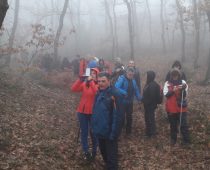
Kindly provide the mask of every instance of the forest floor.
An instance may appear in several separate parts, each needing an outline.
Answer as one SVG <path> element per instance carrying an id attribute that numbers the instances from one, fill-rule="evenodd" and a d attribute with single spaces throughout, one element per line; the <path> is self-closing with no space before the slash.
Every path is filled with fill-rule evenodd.
<path id="1" fill-rule="evenodd" d="M 76 107 L 79 101 L 79 95 L 70 93 L 68 88 L 47 87 L 29 79 L 15 77 L 9 74 L 0 73 L 0 165 L 0 169 L 5 170 L 9 169 L 20 170 L 71 170 L 75 169 L 82 170 L 98 170 L 102 169 L 103 162 L 99 152 L 95 161 L 91 164 L 85 164 L 82 160 L 81 147 L 77 140 L 78 128 L 78 124 L 77 117 L 75 113 Z M 210 85 L 206 86 L 199 86 L 194 80 L 189 80 L 189 117 L 189 121 L 192 144 L 188 147 L 182 147 L 180 136 L 177 144 L 171 147 L 169 137 L 169 126 L 163 104 L 157 109 L 156 120 L 158 134 L 156 138 L 149 140 L 144 137 L 144 124 L 143 109 L 140 110 L 134 103 L 133 124 L 133 130 L 132 134 L 128 139 L 124 134 L 120 137 L 119 144 L 119 165 L 122 170 L 141 170 L 165 169 L 170 170 L 205 169 L 210 169 Z M 165 75 L 167 68 L 162 69 L 161 64 L 159 67 L 153 66 Z M 161 84 L 163 75 L 159 74 L 156 76 Z M 143 64 L 142 72 L 146 71 L 147 64 Z M 142 79 L 146 78 L 144 73 Z M 72 83 L 73 79 L 69 82 Z"/>

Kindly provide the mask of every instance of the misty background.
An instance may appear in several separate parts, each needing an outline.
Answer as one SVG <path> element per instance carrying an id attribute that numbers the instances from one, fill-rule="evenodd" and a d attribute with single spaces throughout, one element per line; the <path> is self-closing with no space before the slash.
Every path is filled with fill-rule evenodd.
<path id="1" fill-rule="evenodd" d="M 160 57 L 168 59 L 179 59 L 190 63 L 194 63 L 194 67 L 199 66 L 199 63 L 205 63 L 208 55 L 209 45 L 209 32 L 207 16 L 202 8 L 202 1 L 195 0 L 196 5 L 190 0 L 181 1 L 173 0 L 146 0 L 126 1 L 130 3 L 131 11 L 131 28 L 130 28 L 128 7 L 125 0 L 71 0 L 67 1 L 63 0 L 45 0 L 41 1 L 29 0 L 19 0 L 19 6 L 15 6 L 17 1 L 13 0 L 8 0 L 9 8 L 6 15 L 1 32 L 1 39 L 0 44 L 1 48 L 8 46 L 8 41 L 14 27 L 15 8 L 19 8 L 18 15 L 17 25 L 14 36 L 13 48 L 21 49 L 12 54 L 13 57 L 28 58 L 30 59 L 33 55 L 40 56 L 53 53 L 53 44 L 59 25 L 60 19 L 65 3 L 68 5 L 63 20 L 63 26 L 60 33 L 58 49 L 58 59 L 66 58 L 73 59 L 77 53 L 82 56 L 93 55 L 100 58 L 111 59 L 118 57 L 128 59 L 133 57 L 136 61 L 140 58 L 149 56 L 154 57 Z M 36 25 L 44 26 L 41 31 L 44 38 L 48 37 L 50 42 L 43 42 L 43 46 L 37 49 L 37 44 L 31 43 L 34 38 L 34 32 L 38 31 L 33 28 Z M 132 49 L 131 45 L 131 37 L 133 40 L 133 54 L 131 54 Z M 183 28 L 184 30 L 184 48 L 183 45 Z"/>

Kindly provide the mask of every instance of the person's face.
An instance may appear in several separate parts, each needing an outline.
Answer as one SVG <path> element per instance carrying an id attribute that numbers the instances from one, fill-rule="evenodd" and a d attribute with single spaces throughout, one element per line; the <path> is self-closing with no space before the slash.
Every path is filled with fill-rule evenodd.
<path id="1" fill-rule="evenodd" d="M 92 70 L 91 71 L 91 76 L 93 80 L 96 80 L 97 76 L 96 75 L 96 71 Z"/>
<path id="2" fill-rule="evenodd" d="M 181 69 L 180 66 L 175 66 L 173 67 L 180 70 Z"/>
<path id="3" fill-rule="evenodd" d="M 134 76 L 134 72 L 130 71 L 129 70 L 126 74 L 127 78 L 129 79 L 133 79 Z"/>
<path id="4" fill-rule="evenodd" d="M 104 76 L 103 77 L 99 77 L 98 80 L 98 84 L 100 89 L 103 90 L 110 86 L 110 80 L 106 79 L 108 78 Z"/>
<path id="5" fill-rule="evenodd" d="M 130 67 L 134 67 L 135 66 L 134 61 L 129 61 L 128 67 L 129 66 Z"/>
<path id="6" fill-rule="evenodd" d="M 179 76 L 178 74 L 174 74 L 173 76 L 172 74 L 172 79 L 174 80 L 178 80 Z"/>

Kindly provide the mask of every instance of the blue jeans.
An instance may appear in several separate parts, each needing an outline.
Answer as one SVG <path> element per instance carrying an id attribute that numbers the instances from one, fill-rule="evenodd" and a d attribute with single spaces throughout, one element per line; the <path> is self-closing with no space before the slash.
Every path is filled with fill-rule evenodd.
<path id="1" fill-rule="evenodd" d="M 95 154 L 96 154 L 97 148 L 97 137 L 92 133 L 91 124 L 91 115 L 89 114 L 77 113 L 80 125 L 81 135 L 81 140 L 82 148 L 84 153 L 88 153 L 89 152 L 88 139 L 88 132 L 90 132 L 90 134 L 92 142 L 92 153 Z"/>

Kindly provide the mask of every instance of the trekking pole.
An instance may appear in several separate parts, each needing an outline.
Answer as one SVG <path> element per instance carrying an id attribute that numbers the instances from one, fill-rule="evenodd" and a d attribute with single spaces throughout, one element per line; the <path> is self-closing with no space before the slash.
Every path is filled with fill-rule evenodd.
<path id="1" fill-rule="evenodd" d="M 183 105 L 183 98 L 184 90 L 182 90 L 181 97 L 181 105 L 180 116 L 180 120 L 179 133 L 181 133 L 181 127 L 182 119 Z"/>

